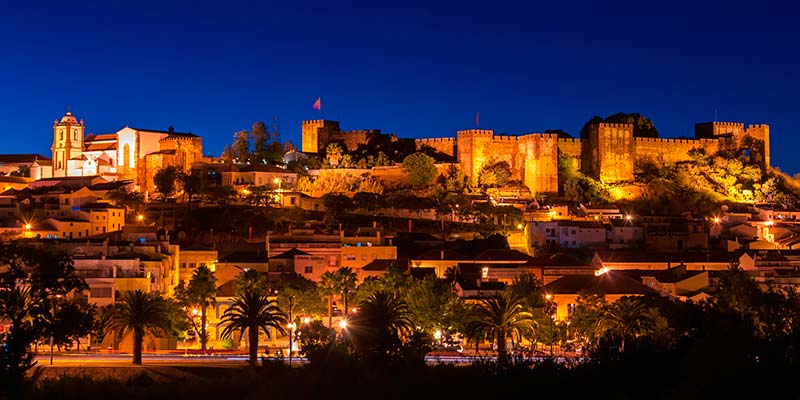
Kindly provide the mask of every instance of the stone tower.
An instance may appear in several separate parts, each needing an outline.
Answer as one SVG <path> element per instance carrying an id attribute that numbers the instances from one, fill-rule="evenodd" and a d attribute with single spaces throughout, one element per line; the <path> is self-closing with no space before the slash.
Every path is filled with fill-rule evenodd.
<path id="1" fill-rule="evenodd" d="M 52 148 L 53 177 L 64 177 L 70 175 L 70 160 L 79 159 L 82 155 L 83 150 L 84 128 L 84 124 L 83 120 L 78 121 L 69 110 L 59 121 L 54 121 L 54 138 Z M 74 161 L 72 164 L 79 164 Z"/>
<path id="2" fill-rule="evenodd" d="M 338 134 L 340 131 L 339 123 L 337 121 L 323 120 L 308 120 L 302 122 L 302 143 L 301 150 L 305 153 L 318 153 L 322 151 L 334 135 Z"/>
<path id="3" fill-rule="evenodd" d="M 589 175 L 606 183 L 632 181 L 634 177 L 634 147 L 633 124 L 600 123 L 589 125 L 588 155 L 582 164 L 584 168 Z"/>

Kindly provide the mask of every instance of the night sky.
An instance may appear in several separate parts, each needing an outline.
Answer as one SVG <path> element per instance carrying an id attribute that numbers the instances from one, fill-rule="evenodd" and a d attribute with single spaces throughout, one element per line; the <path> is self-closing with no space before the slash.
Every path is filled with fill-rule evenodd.
<path id="1" fill-rule="evenodd" d="M 547 4 L 489 2 L 329 2 L 297 1 L 264 5 L 229 2 L 122 2 L 113 7 L 101 2 L 0 2 L 0 153 L 50 153 L 53 120 L 62 117 L 68 105 L 76 116 L 85 120 L 88 132 L 111 133 L 125 126 L 186 131 L 203 135 L 205 154 L 218 155 L 234 133 L 261 119 L 269 124 L 278 115 L 284 136 L 299 146 L 300 120 L 324 118 L 340 120 L 343 129 L 379 129 L 405 137 L 455 136 L 455 130 L 473 128 L 479 111 L 481 128 L 515 134 L 561 129 L 575 135 L 590 116 L 635 111 L 652 118 L 662 137 L 692 136 L 694 123 L 717 120 L 771 124 L 772 163 L 791 173 L 800 172 L 800 158 L 793 156 L 799 141 L 795 128 L 800 92 L 800 28 L 791 2 L 721 2 L 712 4 L 638 1 L 614 5 L 558 1 Z M 311 109 L 316 97 L 322 97 L 322 112 Z"/>

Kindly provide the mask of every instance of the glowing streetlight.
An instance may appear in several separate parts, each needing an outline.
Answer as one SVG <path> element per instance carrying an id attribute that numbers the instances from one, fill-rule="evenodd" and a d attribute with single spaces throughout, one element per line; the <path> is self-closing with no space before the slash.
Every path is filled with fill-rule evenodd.
<path id="1" fill-rule="evenodd" d="M 714 217 L 713 220 L 714 224 L 719 224 L 720 222 L 720 218 L 716 217 Z"/>
<path id="2" fill-rule="evenodd" d="M 442 338 L 442 331 L 439 329 L 437 329 L 434 333 L 433 335 L 434 339 L 438 341 L 439 340 Z"/>
<path id="3" fill-rule="evenodd" d="M 632 216 L 630 215 L 626 215 L 626 219 L 627 221 L 631 221 L 632 220 Z"/>
<path id="4" fill-rule="evenodd" d="M 193 308 L 191 312 L 193 316 L 197 316 L 200 312 L 199 310 L 195 308 L 194 310 Z"/>
<path id="5" fill-rule="evenodd" d="M 520 223 L 521 224 L 517 224 L 517 229 L 522 230 L 524 227 L 524 225 Z"/>
<path id="6" fill-rule="evenodd" d="M 137 217 L 137 221 L 140 223 L 142 223 L 144 219 L 144 216 L 142 214 L 138 214 Z"/>
<path id="7" fill-rule="evenodd" d="M 348 325 L 347 321 L 345 319 L 341 319 L 339 323 L 339 327 L 342 329 L 346 329 Z"/>
<path id="8" fill-rule="evenodd" d="M 609 268 L 607 267 L 602 267 L 594 272 L 595 276 L 600 276 L 606 274 L 609 270 Z"/>
<path id="9" fill-rule="evenodd" d="M 302 319 L 303 323 L 303 324 L 307 325 L 310 324 L 311 320 L 311 318 L 310 317 L 306 317 Z"/>
<path id="10" fill-rule="evenodd" d="M 546 294 L 545 296 L 546 300 L 550 300 L 552 299 L 552 295 L 550 294 Z"/>
<path id="11" fill-rule="evenodd" d="M 30 231 L 32 227 L 30 223 L 26 223 L 24 227 L 26 231 Z"/>

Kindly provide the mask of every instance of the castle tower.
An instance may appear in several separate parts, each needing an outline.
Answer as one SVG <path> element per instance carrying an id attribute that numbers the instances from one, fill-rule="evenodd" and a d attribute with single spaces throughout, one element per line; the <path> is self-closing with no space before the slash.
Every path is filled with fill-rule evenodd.
<path id="1" fill-rule="evenodd" d="M 59 121 L 55 121 L 53 126 L 54 136 L 53 144 L 51 148 L 52 153 L 53 173 L 53 177 L 61 177 L 70 176 L 70 160 L 79 159 L 82 155 L 83 150 L 84 128 L 85 128 L 83 120 L 78 121 L 69 110 Z M 71 164 L 78 164 L 74 162 Z"/>
<path id="2" fill-rule="evenodd" d="M 770 152 L 769 125 L 765 124 L 749 124 L 745 130 L 745 123 L 723 122 L 715 121 L 695 124 L 695 134 L 696 138 L 701 138 L 718 139 L 727 143 L 730 150 L 740 150 L 745 151 L 751 157 L 757 157 L 755 160 L 765 167 L 770 167 Z"/>
<path id="3" fill-rule="evenodd" d="M 331 139 L 340 132 L 339 122 L 328 120 L 308 120 L 302 122 L 302 142 L 301 151 L 307 153 L 318 153 L 322 151 Z"/>
<path id="4" fill-rule="evenodd" d="M 485 130 L 471 129 L 457 132 L 457 142 L 456 146 L 458 153 L 458 160 L 462 171 L 466 174 L 473 185 L 477 184 L 479 171 L 492 156 L 491 144 L 495 133 L 491 130 Z"/>
<path id="5" fill-rule="evenodd" d="M 589 126 L 588 155 L 588 165 L 583 165 L 589 175 L 606 183 L 630 181 L 634 180 L 634 147 L 633 124 L 598 123 Z"/>

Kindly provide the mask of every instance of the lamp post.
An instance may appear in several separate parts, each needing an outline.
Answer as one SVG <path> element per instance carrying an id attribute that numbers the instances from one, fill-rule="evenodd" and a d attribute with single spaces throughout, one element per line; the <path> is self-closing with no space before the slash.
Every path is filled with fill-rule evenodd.
<path id="1" fill-rule="evenodd" d="M 50 347 L 50 359 L 49 361 L 51 366 L 53 365 L 54 355 L 53 353 L 54 341 L 55 315 L 55 303 L 54 301 L 51 308 L 52 316 L 53 320 L 51 326 Z M 56 299 L 59 299 L 63 296 L 59 294 L 60 295 L 56 295 Z"/>
<path id="2" fill-rule="evenodd" d="M 293 359 L 293 334 L 295 326 L 292 316 L 293 312 L 293 307 L 294 295 L 289 295 L 289 322 L 288 326 L 289 330 L 289 365 L 291 368 Z"/>
<path id="3" fill-rule="evenodd" d="M 547 313 L 548 317 L 548 323 L 550 336 L 549 341 L 550 339 L 550 356 L 553 357 L 553 345 L 554 339 L 553 330 L 553 318 L 552 301 L 551 303 L 552 297 L 550 293 L 545 295 L 546 302 L 545 309 Z"/>

